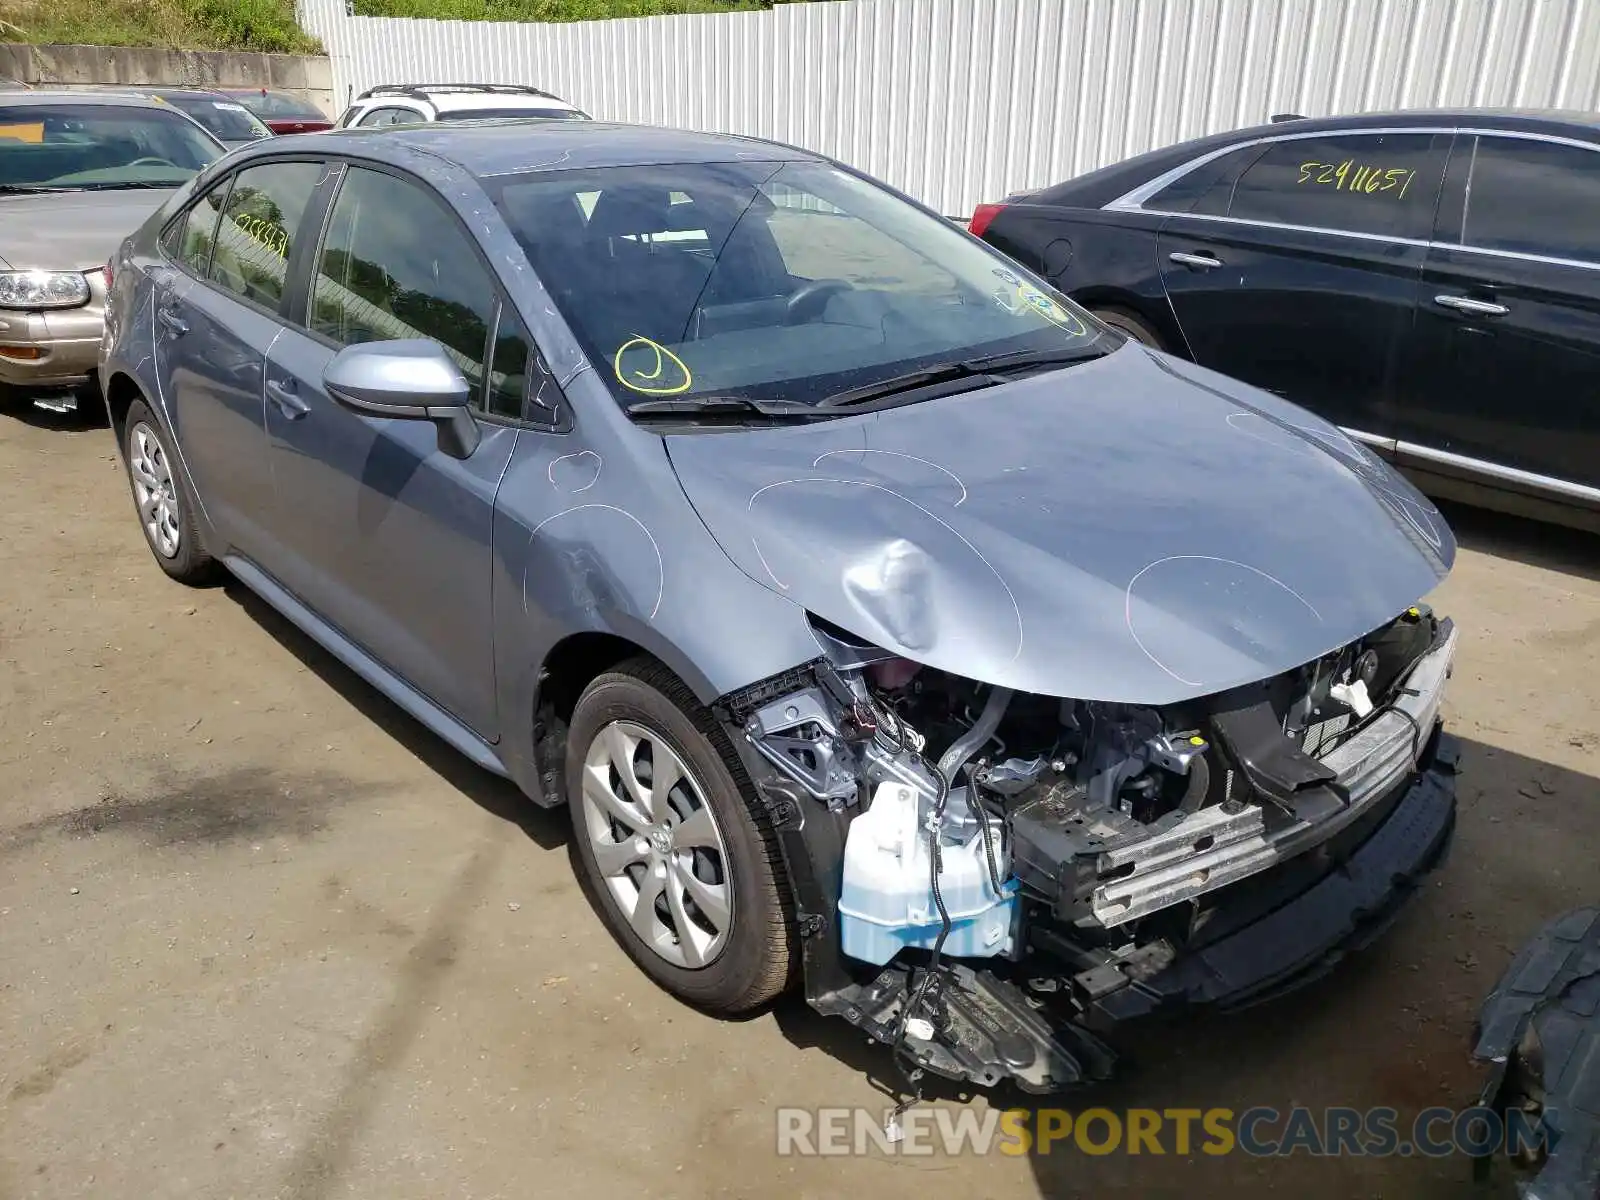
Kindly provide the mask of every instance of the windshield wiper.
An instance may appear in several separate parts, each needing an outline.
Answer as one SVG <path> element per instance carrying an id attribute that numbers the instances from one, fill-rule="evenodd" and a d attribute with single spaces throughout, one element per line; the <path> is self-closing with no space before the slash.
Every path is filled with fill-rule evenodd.
<path id="1" fill-rule="evenodd" d="M 949 362 L 834 393 L 819 401 L 817 407 L 827 409 L 861 406 L 881 399 L 938 385 L 955 383 L 963 386 L 949 390 L 968 390 L 995 385 L 1002 382 L 982 368 L 965 362 Z"/>
<path id="2" fill-rule="evenodd" d="M 1046 368 L 1071 365 L 1104 357 L 1107 352 L 1092 345 L 1083 345 L 1067 349 L 1053 350 L 1024 350 L 966 360 L 960 365 L 970 368 L 988 371 L 1009 371 L 1014 369 L 1035 367 Z"/>
<path id="3" fill-rule="evenodd" d="M 97 190 L 169 189 L 178 187 L 184 181 L 107 181 L 87 182 L 76 185 L 76 190 L 92 191 Z"/>
<path id="4" fill-rule="evenodd" d="M 748 422 L 753 420 L 779 422 L 816 420 L 823 416 L 811 405 L 802 403 L 758 401 L 750 397 L 734 395 L 711 395 L 697 398 L 641 400 L 628 406 L 627 413 L 637 418 L 690 417 L 698 421 L 730 420 Z"/>
<path id="5" fill-rule="evenodd" d="M 31 184 L 0 184 L 0 194 L 34 194 L 64 192 L 72 189 L 58 186 Z"/>
<path id="6" fill-rule="evenodd" d="M 856 407 L 893 396 L 945 384 L 958 385 L 941 389 L 940 395 L 993 386 L 1006 381 L 998 375 L 1026 368 L 1050 368 L 1069 365 L 1102 357 L 1106 352 L 1091 346 L 1081 346 L 1063 350 L 1028 350 L 935 364 L 927 368 L 836 393 L 819 401 L 819 408 Z"/>

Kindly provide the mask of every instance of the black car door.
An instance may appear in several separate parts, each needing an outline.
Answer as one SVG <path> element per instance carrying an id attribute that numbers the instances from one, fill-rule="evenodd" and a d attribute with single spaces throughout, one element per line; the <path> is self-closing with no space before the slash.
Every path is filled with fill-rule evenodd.
<path id="1" fill-rule="evenodd" d="M 1302 404 L 1328 420 L 1378 440 L 1390 436 L 1389 396 L 1404 335 L 1409 327 L 1451 135 L 1423 129 L 1292 134 L 1262 142 L 1212 182 L 1187 210 L 1172 214 L 1159 237 L 1158 257 L 1167 294 L 1194 361 Z"/>
<path id="2" fill-rule="evenodd" d="M 1461 135 L 1451 161 L 1437 239 L 1429 252 L 1421 285 L 1415 332 L 1400 383 L 1398 429 L 1400 459 L 1439 474 L 1498 482 L 1515 489 L 1582 499 L 1600 499 L 1600 426 L 1594 388 L 1600 377 L 1600 145 L 1518 133 L 1466 133 Z"/>

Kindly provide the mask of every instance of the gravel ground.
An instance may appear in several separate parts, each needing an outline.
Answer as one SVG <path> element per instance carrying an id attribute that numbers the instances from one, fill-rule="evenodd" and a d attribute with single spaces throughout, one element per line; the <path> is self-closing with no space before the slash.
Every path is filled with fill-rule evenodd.
<path id="1" fill-rule="evenodd" d="M 608 939 L 574 883 L 564 814 L 529 810 L 507 786 L 469 767 L 237 586 L 194 592 L 169 583 L 148 558 L 106 430 L 28 413 L 0 419 L 0 478 L 8 479 L 0 556 L 0 1197 L 385 1197 L 670 1196 L 959 1196 L 1243 1195 L 1456 1197 L 1468 1189 L 1466 1160 L 1153 1157 L 779 1158 L 774 1151 L 777 1105 L 884 1105 L 872 1082 L 888 1065 L 851 1030 L 791 1003 L 744 1023 L 711 1021 L 657 992 Z M 1600 896 L 1600 787 L 1592 773 L 1600 731 L 1600 540 L 1452 509 L 1464 549 L 1454 575 L 1433 599 L 1466 634 L 1447 712 L 1465 747 L 1458 842 L 1449 863 L 1388 937 L 1312 991 L 1258 1012 L 1153 1032 L 1119 1081 L 1094 1098 L 1113 1107 L 1467 1104 L 1478 1083 L 1467 1056 L 1476 1005 L 1518 943 L 1556 912 Z"/>

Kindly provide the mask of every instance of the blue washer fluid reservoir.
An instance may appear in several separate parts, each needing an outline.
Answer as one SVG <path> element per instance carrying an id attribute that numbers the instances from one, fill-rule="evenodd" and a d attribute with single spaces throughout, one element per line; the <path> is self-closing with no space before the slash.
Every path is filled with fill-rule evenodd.
<path id="1" fill-rule="evenodd" d="M 839 910 L 842 950 L 849 956 L 881 966 L 906 947 L 932 948 L 942 925 L 931 888 L 927 819 L 932 803 L 913 788 L 887 781 L 877 786 L 868 809 L 853 821 L 847 832 Z M 1009 861 L 1003 846 L 1003 822 L 985 813 L 980 816 L 989 822 L 996 871 L 1003 887 L 996 893 L 984 856 L 986 849 L 976 815 L 965 821 L 950 821 L 951 809 L 960 802 L 953 796 L 947 808 L 946 832 L 941 834 L 939 890 L 952 924 L 942 952 L 955 957 L 991 957 L 1011 953 L 1017 928 L 1016 882 L 1009 877 Z"/>

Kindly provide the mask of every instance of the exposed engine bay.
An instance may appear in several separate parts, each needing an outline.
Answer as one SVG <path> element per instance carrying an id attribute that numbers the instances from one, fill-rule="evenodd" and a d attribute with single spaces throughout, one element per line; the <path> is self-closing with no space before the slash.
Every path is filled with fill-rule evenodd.
<path id="1" fill-rule="evenodd" d="M 885 652 L 814 618 L 822 659 L 727 698 L 727 719 L 742 731 L 796 884 L 806 945 L 807 995 L 822 1012 L 838 1012 L 894 1046 L 915 1079 L 923 1068 L 988 1085 L 1008 1076 L 1040 1092 L 1106 1073 L 1112 1056 L 1090 1027 L 1160 1006 L 1160 982 L 1177 978 L 1186 955 L 1250 912 L 1272 913 L 1272 891 L 1292 866 L 1366 834 L 1390 813 L 1438 747 L 1439 704 L 1457 641 L 1453 625 L 1419 605 L 1367 636 L 1274 679 L 1163 709 L 1023 694 L 946 674 Z"/>

